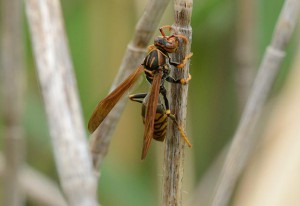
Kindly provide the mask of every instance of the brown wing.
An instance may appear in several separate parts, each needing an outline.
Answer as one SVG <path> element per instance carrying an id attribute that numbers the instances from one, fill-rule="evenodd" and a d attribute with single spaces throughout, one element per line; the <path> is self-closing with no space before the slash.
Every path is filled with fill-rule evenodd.
<path id="1" fill-rule="evenodd" d="M 99 102 L 94 111 L 89 121 L 88 125 L 88 129 L 90 133 L 93 133 L 102 122 L 116 104 L 127 90 L 134 84 L 140 75 L 144 70 L 144 68 L 141 64 L 135 71 L 116 88 L 106 97 L 103 100 Z"/>
<path id="2" fill-rule="evenodd" d="M 144 139 L 143 146 L 142 154 L 141 158 L 142 160 L 146 157 L 148 149 L 149 149 L 151 141 L 153 137 L 154 127 L 154 123 L 158 101 L 160 86 L 161 81 L 162 77 L 162 72 L 160 71 L 159 73 L 155 75 L 153 79 L 152 84 L 150 95 L 148 101 L 148 105 L 146 110 L 145 123 Z"/>

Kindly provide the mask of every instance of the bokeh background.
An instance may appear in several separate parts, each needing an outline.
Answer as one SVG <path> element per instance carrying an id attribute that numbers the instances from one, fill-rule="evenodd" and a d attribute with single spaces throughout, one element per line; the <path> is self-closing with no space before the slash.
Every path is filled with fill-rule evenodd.
<path id="1" fill-rule="evenodd" d="M 187 133 L 193 145 L 192 149 L 186 148 L 183 201 L 187 203 L 207 170 L 233 135 L 247 96 L 248 88 L 251 84 L 266 46 L 270 43 L 273 29 L 284 0 L 256 0 L 252 1 L 228 0 L 194 0 L 194 6 L 192 18 L 193 37 L 192 42 L 192 56 L 190 71 L 193 78 L 189 85 Z M 86 125 L 91 114 L 97 102 L 106 96 L 116 74 L 128 43 L 132 37 L 134 28 L 146 5 L 146 0 L 119 0 L 101 1 L 65 0 L 61 2 L 69 45 L 76 74 L 82 109 Z M 107 156 L 101 169 L 101 176 L 99 186 L 99 198 L 102 205 L 117 206 L 148 206 L 159 205 L 161 194 L 160 188 L 162 183 L 162 164 L 164 153 L 164 143 L 152 142 L 150 151 L 145 161 L 140 160 L 143 131 L 140 105 L 129 101 L 115 130 Z M 24 32 L 26 59 L 26 78 L 27 84 L 25 101 L 24 124 L 26 140 L 26 159 L 28 164 L 54 179 L 58 181 L 47 124 L 33 59 L 27 24 L 24 20 Z M 240 40 L 246 30 L 252 40 L 250 55 L 252 69 L 246 74 L 240 74 L 240 47 L 244 44 Z M 287 57 L 275 84 L 270 99 L 276 98 L 284 84 L 291 65 L 296 44 L 292 42 L 288 49 Z M 161 21 L 160 25 L 173 24 L 172 4 L 170 4 Z M 247 20 L 243 21 L 244 9 L 248 5 L 253 17 L 250 24 Z M 129 93 L 148 91 L 148 86 L 144 79 L 142 84 Z M 240 78 L 245 78 L 245 90 L 239 90 Z M 28 201 L 28 205 L 36 205 L 32 202 Z M 1 135 L 3 128 L 0 124 Z"/>

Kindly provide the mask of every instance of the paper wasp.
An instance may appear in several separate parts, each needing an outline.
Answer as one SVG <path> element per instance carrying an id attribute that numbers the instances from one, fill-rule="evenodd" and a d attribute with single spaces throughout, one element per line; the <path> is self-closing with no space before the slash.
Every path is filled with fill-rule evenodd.
<path id="1" fill-rule="evenodd" d="M 164 26 L 159 29 L 162 36 L 159 36 L 154 39 L 154 44 L 148 47 L 148 52 L 142 64 L 117 87 L 106 97 L 98 103 L 89 121 L 88 126 L 89 131 L 93 133 L 128 89 L 135 83 L 144 70 L 147 80 L 151 85 L 151 87 L 149 95 L 144 94 L 141 96 L 129 96 L 133 101 L 142 102 L 144 101 L 140 99 L 145 99 L 143 106 L 145 111 L 144 118 L 145 129 L 142 155 L 142 159 L 144 159 L 150 146 L 151 141 L 154 136 L 156 131 L 155 126 L 156 117 L 158 114 L 162 114 L 166 122 L 168 116 L 174 121 L 188 145 L 191 146 L 181 128 L 175 119 L 174 115 L 171 114 L 167 97 L 167 92 L 164 85 L 164 81 L 167 81 L 171 83 L 178 83 L 183 85 L 187 84 L 191 77 L 190 73 L 187 79 L 184 78 L 176 80 L 170 76 L 169 77 L 170 71 L 169 65 L 173 65 L 177 68 L 183 68 L 188 60 L 192 56 L 192 52 L 188 55 L 179 63 L 174 61 L 169 57 L 169 53 L 175 53 L 179 47 L 182 39 L 186 45 L 188 43 L 188 39 L 183 35 L 177 34 L 166 36 L 163 30 L 166 28 L 172 30 L 172 26 Z M 164 102 L 164 106 L 159 99 L 159 94 L 163 95 Z M 166 138 L 161 136 L 158 140 Z"/>

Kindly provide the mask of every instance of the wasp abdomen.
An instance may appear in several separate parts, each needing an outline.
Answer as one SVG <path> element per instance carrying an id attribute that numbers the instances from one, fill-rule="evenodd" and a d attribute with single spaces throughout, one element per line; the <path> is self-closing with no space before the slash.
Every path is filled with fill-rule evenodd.
<path id="1" fill-rule="evenodd" d="M 165 112 L 165 109 L 163 105 L 159 103 L 157 107 L 157 108 L 154 121 L 153 140 L 154 139 L 158 141 L 164 141 L 164 140 L 166 136 L 167 127 L 168 119 L 167 119 L 168 117 Z M 142 109 L 143 122 L 145 123 L 145 112 L 146 108 L 144 103 Z"/>
<path id="2" fill-rule="evenodd" d="M 154 126 L 153 139 L 157 140 L 158 141 L 164 141 L 165 137 L 166 137 L 167 125 L 167 116 L 164 112 L 164 114 L 160 113 L 156 113 L 156 114 L 154 122 Z"/>

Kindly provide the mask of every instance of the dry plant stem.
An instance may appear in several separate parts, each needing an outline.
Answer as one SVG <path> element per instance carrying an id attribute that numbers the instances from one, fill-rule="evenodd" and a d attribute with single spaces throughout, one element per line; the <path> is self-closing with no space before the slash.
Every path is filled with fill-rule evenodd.
<path id="1" fill-rule="evenodd" d="M 28 198 L 32 200 L 36 205 L 53 206 L 67 206 L 67 203 L 64 198 L 58 187 L 58 185 L 51 180 L 46 177 L 42 174 L 30 167 L 25 164 L 22 169 L 18 172 L 19 177 L 15 179 L 18 181 L 20 187 L 26 196 Z M 4 157 L 0 152 L 0 177 L 5 179 L 5 170 Z"/>
<path id="2" fill-rule="evenodd" d="M 163 167 L 163 205 L 168 206 L 178 206 L 182 205 L 182 186 L 183 174 L 184 152 L 185 143 L 180 134 L 175 124 L 171 121 L 169 121 L 166 140 L 165 153 Z M 173 26 L 176 32 L 176 33 L 185 35 L 189 39 L 189 43 L 186 46 L 180 47 L 179 51 L 172 57 L 178 62 L 185 56 L 190 53 L 192 30 L 190 24 L 193 2 L 192 0 L 174 0 L 174 10 L 175 22 Z M 188 85 L 172 84 L 170 94 L 171 94 L 170 103 L 171 113 L 174 113 L 179 124 L 184 129 L 186 125 L 187 96 L 188 92 Z M 183 69 L 174 69 L 171 75 L 176 79 L 187 78 L 189 73 L 189 61 Z"/>
<path id="3" fill-rule="evenodd" d="M 239 182 L 238 190 L 235 194 L 233 200 L 232 205 L 237 206 L 241 205 L 246 206 L 262 205 L 283 206 L 299 205 L 299 196 L 297 191 L 300 189 L 299 184 L 300 178 L 299 174 L 300 166 L 300 143 L 299 139 L 300 133 L 299 121 L 300 113 L 300 95 L 299 91 L 300 69 L 300 41 L 297 41 L 297 50 L 291 65 L 291 69 L 279 94 L 271 101 L 272 111 L 268 116 L 266 124 L 263 129 L 262 138 L 259 143 L 259 147 L 255 147 L 255 154 L 252 155 L 246 170 Z M 300 30 L 298 22 L 296 34 Z"/>
<path id="4" fill-rule="evenodd" d="M 66 197 L 69 205 L 98 205 L 96 198 L 96 179 L 92 169 L 92 165 L 85 133 L 78 95 L 76 83 L 73 72 L 73 68 L 68 50 L 62 17 L 60 5 L 58 0 L 47 0 L 43 1 L 33 0 L 26 0 L 26 12 L 29 24 L 31 37 L 40 85 L 44 101 L 49 128 L 53 144 L 54 151 L 59 177 Z"/>
<path id="5" fill-rule="evenodd" d="M 235 78 L 238 97 L 238 101 L 239 111 L 241 111 L 245 104 L 249 95 L 249 94 L 254 77 L 255 77 L 256 55 L 255 55 L 257 50 L 256 45 L 256 28 L 257 22 L 256 18 L 257 2 L 252 0 L 243 0 L 241 1 L 237 1 L 237 7 L 238 17 L 236 20 L 237 33 L 236 42 L 236 48 L 235 52 L 237 68 Z"/>
<path id="6" fill-rule="evenodd" d="M 59 189 L 58 185 L 44 175 L 35 170 L 26 165 L 20 173 L 19 179 L 18 179 L 21 187 L 28 198 L 37 205 L 52 206 L 66 206 L 68 205 L 62 193 Z"/>
<path id="7" fill-rule="evenodd" d="M 216 186 L 216 190 L 212 202 L 212 206 L 224 206 L 228 204 L 235 185 L 247 161 L 252 149 L 249 145 L 254 145 L 253 142 L 255 139 L 253 134 L 256 130 L 256 126 L 266 100 L 285 55 L 285 50 L 295 26 L 299 9 L 299 0 L 288 0 L 285 1 L 275 29 L 272 41 L 265 53 L 263 60 L 261 64 L 248 100 L 232 142 Z"/>
<path id="8" fill-rule="evenodd" d="M 133 72 L 142 61 L 145 56 L 146 52 L 146 48 L 152 38 L 155 31 L 157 30 L 160 19 L 170 0 L 149 0 L 145 8 L 145 10 L 138 23 L 137 23 L 134 36 L 132 40 L 128 45 L 120 67 L 117 75 L 110 90 L 111 91 L 121 82 L 132 72 Z M 98 128 L 94 133 L 91 138 L 90 143 L 90 150 L 91 150 L 94 168 L 97 172 L 101 165 L 102 161 L 106 154 L 109 146 L 112 134 L 114 130 L 126 103 L 128 98 L 127 97 L 123 97 Z"/>
<path id="9" fill-rule="evenodd" d="M 3 204 L 4 205 L 16 206 L 24 204 L 24 197 L 19 184 L 17 178 L 23 165 L 24 149 L 24 141 L 22 124 L 23 98 L 25 83 L 23 61 L 22 23 L 22 2 L 18 0 L 3 0 L 0 7 L 1 9 L 2 28 L 0 29 L 1 33 L 1 56 L 0 60 L 1 72 L 1 87 L 3 91 L 2 94 L 3 101 L 0 105 L 3 112 L 4 126 L 4 143 L 5 161 L 6 165 L 4 173 Z"/>

